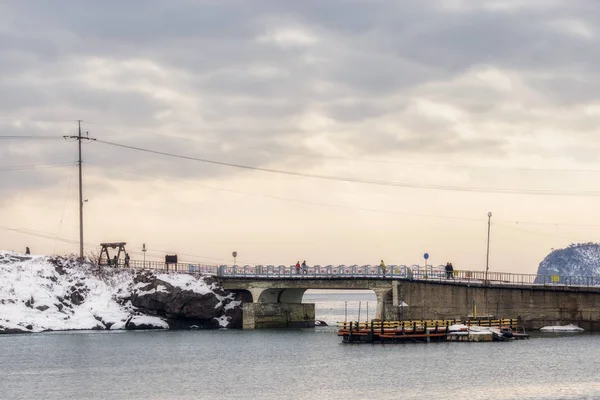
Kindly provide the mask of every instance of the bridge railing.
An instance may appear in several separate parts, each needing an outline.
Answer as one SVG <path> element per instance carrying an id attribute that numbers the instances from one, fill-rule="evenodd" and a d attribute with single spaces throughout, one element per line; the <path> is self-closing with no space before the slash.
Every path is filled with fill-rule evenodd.
<path id="1" fill-rule="evenodd" d="M 199 273 L 213 275 L 217 275 L 218 271 L 218 265 L 203 264 L 185 263 L 168 264 L 158 261 L 152 261 L 130 260 L 127 264 L 124 260 L 119 260 L 116 267 L 120 268 L 125 268 L 145 270 L 150 270 L 160 272 Z M 111 263 L 109 264 L 105 263 L 100 266 L 107 268 L 115 267 L 115 265 Z"/>
<path id="2" fill-rule="evenodd" d="M 600 287 L 600 277 L 586 276 L 568 276 L 491 272 L 467 270 L 455 270 L 449 275 L 445 269 L 444 265 L 433 266 L 413 265 L 389 265 L 384 268 L 371 265 L 330 265 L 324 266 L 316 265 L 298 269 L 293 265 L 250 265 L 238 266 L 189 263 L 167 264 L 163 262 L 131 260 L 127 266 L 121 259 L 117 266 L 121 268 L 144 269 L 162 272 L 198 273 L 228 277 L 248 277 L 298 279 L 317 278 L 321 279 L 345 277 L 391 279 L 403 279 L 423 281 L 457 282 L 496 285 L 523 285 Z"/>

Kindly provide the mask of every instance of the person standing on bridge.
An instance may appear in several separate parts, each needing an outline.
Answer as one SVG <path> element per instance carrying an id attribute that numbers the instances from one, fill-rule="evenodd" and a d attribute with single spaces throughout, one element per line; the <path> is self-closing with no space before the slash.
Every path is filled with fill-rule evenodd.
<path id="1" fill-rule="evenodd" d="M 300 264 L 298 260 L 295 266 L 296 270 L 296 274 L 300 274 Z"/>
<path id="2" fill-rule="evenodd" d="M 124 262 L 124 266 L 125 268 L 129 268 L 130 257 L 128 253 L 126 253 L 125 256 Z"/>
<path id="3" fill-rule="evenodd" d="M 308 269 L 305 259 L 302 264 L 302 272 L 303 274 L 307 274 L 308 270 Z"/>
<path id="4" fill-rule="evenodd" d="M 381 270 L 384 275 L 386 274 L 386 266 L 383 260 L 382 259 L 379 266 Z"/>
<path id="5" fill-rule="evenodd" d="M 446 274 L 446 278 L 449 279 L 454 279 L 454 272 L 452 263 L 448 262 L 445 267 Z"/>

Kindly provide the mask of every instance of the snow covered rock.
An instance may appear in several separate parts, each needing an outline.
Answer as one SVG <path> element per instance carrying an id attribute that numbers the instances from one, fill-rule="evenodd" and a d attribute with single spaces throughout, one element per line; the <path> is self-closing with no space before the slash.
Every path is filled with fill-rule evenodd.
<path id="1" fill-rule="evenodd" d="M 133 306 L 146 314 L 164 316 L 171 325 L 180 328 L 189 328 L 193 326 L 218 328 L 223 327 L 237 328 L 241 326 L 241 316 L 227 311 L 240 306 L 241 302 L 234 300 L 233 294 L 229 294 L 217 285 L 213 277 L 174 273 L 168 273 L 156 274 L 146 270 L 135 277 L 130 299 Z"/>
<path id="2" fill-rule="evenodd" d="M 565 283 L 565 277 L 592 277 L 590 276 L 600 277 L 600 244 L 594 243 L 587 243 L 583 244 L 571 244 L 568 248 L 553 250 L 539 265 L 537 275 L 552 276 L 559 276 L 560 283 Z M 539 276 L 536 280 L 536 283 L 542 283 L 543 277 Z M 573 278 L 569 278 L 571 283 L 578 283 L 573 281 Z M 587 282 L 581 282 L 583 285 Z"/>
<path id="3" fill-rule="evenodd" d="M 136 272 L 101 267 L 88 263 L 81 264 L 72 258 L 33 256 L 0 251 L 0 333 L 40 332 L 50 330 L 131 329 L 189 329 L 190 322 L 200 323 L 202 327 L 241 327 L 241 302 L 234 299 L 232 294 L 228 294 L 209 277 L 201 277 L 183 274 L 155 274 L 144 272 Z"/>

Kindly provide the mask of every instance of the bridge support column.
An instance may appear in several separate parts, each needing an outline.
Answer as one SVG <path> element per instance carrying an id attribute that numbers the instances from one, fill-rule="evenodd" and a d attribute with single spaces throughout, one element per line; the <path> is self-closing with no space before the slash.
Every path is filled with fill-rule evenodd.
<path id="1" fill-rule="evenodd" d="M 397 320 L 397 313 L 398 307 L 393 305 L 393 292 L 392 288 L 388 288 L 384 289 L 374 289 L 377 298 L 377 302 L 376 319 L 385 320 Z"/>
<path id="2" fill-rule="evenodd" d="M 283 328 L 313 328 L 315 325 L 315 304 L 291 303 L 245 303 L 243 306 L 243 329 Z"/>

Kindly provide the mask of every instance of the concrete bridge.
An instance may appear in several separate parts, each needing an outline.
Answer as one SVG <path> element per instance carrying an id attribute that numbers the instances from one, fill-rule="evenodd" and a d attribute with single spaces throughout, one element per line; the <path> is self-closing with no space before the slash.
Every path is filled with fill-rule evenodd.
<path id="1" fill-rule="evenodd" d="M 600 331 L 600 277 L 564 277 L 501 273 L 488 273 L 477 271 L 456 271 L 449 277 L 442 268 L 407 267 L 401 266 L 396 269 L 388 269 L 385 274 L 377 267 L 354 269 L 347 267 L 332 271 L 307 270 L 305 274 L 278 270 L 266 271 L 259 269 L 236 271 L 231 267 L 219 271 L 218 278 L 225 289 L 238 293 L 243 302 L 244 328 L 249 329 L 269 327 L 309 327 L 314 325 L 314 304 L 302 304 L 303 293 L 310 289 L 373 290 L 377 299 L 376 318 L 388 320 L 410 319 L 431 320 L 463 318 L 467 316 L 517 318 L 527 329 L 538 329 L 546 325 L 574 323 L 590 331 Z"/>
<path id="2" fill-rule="evenodd" d="M 531 274 L 519 274 L 460 270 L 448 275 L 442 266 L 388 266 L 385 271 L 378 266 L 315 266 L 299 272 L 292 266 L 207 266 L 185 264 L 170 267 L 181 272 L 200 272 L 214 275 L 225 289 L 235 292 L 243 302 L 244 328 L 249 329 L 273 327 L 314 327 L 315 317 L 314 304 L 302 304 L 303 293 L 310 289 L 373 290 L 377 299 L 376 318 L 388 320 L 411 319 L 429 320 L 436 319 L 460 319 L 467 316 L 484 317 L 518 318 L 527 329 L 538 329 L 545 325 L 576 324 L 589 331 L 600 331 L 600 277 L 570 276 L 550 276 Z"/>

